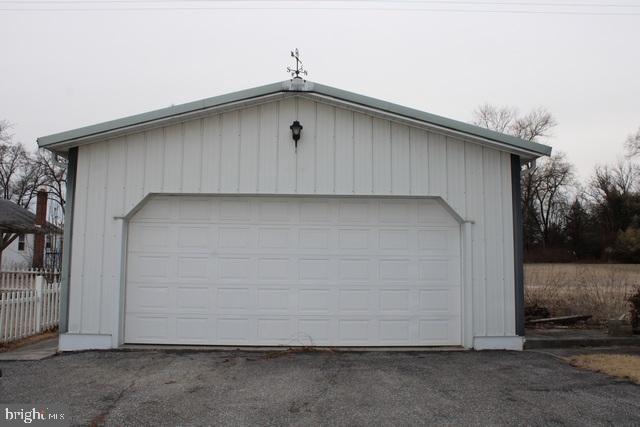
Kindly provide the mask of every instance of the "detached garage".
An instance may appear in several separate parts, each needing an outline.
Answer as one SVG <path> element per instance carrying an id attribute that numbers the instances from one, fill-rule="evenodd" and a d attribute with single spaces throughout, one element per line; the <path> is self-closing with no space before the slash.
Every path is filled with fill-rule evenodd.
<path id="1" fill-rule="evenodd" d="M 138 115 L 40 138 L 38 144 L 69 158 L 60 350 L 114 348 L 126 344 L 159 344 L 257 346 L 462 346 L 468 348 L 521 349 L 523 341 L 523 297 L 519 194 L 520 164 L 550 153 L 551 148 L 430 114 L 295 78 L 287 81 Z"/>

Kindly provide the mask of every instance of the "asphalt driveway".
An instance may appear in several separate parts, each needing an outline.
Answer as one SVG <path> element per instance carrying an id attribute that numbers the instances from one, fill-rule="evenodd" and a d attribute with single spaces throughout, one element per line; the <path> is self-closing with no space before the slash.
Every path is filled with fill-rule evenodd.
<path id="1" fill-rule="evenodd" d="M 74 424 L 141 425 L 201 425 L 205 424 L 248 425 L 389 425 L 434 424 L 443 425 L 496 424 L 567 425 L 606 424 L 640 424 L 640 386 L 599 374 L 578 370 L 547 354 L 528 352 L 392 352 L 346 353 L 323 352 L 286 354 L 235 352 L 114 351 L 68 354 L 33 362 L 1 362 L 0 403 L 63 403 L 68 406 Z"/>

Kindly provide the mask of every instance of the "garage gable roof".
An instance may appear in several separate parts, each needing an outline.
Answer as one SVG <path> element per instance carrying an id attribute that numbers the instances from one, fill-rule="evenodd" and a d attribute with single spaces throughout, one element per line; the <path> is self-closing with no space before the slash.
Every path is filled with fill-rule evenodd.
<path id="1" fill-rule="evenodd" d="M 184 115 L 205 111 L 226 105 L 282 93 L 308 93 L 330 98 L 362 107 L 420 122 L 448 131 L 459 133 L 497 145 L 506 151 L 514 151 L 531 158 L 551 154 L 551 147 L 455 120 L 388 102 L 320 84 L 297 79 L 293 79 L 196 101 L 83 127 L 68 131 L 37 138 L 38 146 L 56 151 L 65 151 L 69 148 L 84 143 L 86 139 L 96 137 L 119 130 L 123 131 L 132 128 Z"/>

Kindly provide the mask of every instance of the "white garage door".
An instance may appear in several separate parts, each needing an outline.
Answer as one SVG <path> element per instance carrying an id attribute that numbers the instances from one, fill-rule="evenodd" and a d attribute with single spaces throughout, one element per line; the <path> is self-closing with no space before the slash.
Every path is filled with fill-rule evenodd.
<path id="1" fill-rule="evenodd" d="M 129 226 L 125 321 L 125 341 L 131 343 L 238 345 L 394 346 L 461 345 L 460 226 L 437 201 L 427 199 L 212 196 L 203 197 L 157 196 L 149 201 L 132 219 Z"/>

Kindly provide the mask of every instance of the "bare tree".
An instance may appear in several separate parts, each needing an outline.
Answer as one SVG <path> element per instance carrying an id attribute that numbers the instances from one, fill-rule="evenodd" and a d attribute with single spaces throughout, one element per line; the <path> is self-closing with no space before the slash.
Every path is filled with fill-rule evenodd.
<path id="1" fill-rule="evenodd" d="M 36 155 L 36 162 L 43 176 L 42 185 L 46 187 L 50 197 L 53 200 L 60 206 L 63 215 L 65 211 L 65 198 L 67 164 L 65 159 L 49 151 L 41 150 Z"/>
<path id="2" fill-rule="evenodd" d="M 66 182 L 66 164 L 51 153 L 39 152 L 34 154 L 27 151 L 22 144 L 13 141 L 13 137 L 7 130 L 12 126 L 2 119 L 0 123 L 0 197 L 14 202 L 26 208 L 29 207 L 39 188 L 46 187 L 52 198 L 64 209 L 64 189 Z"/>
<path id="3" fill-rule="evenodd" d="M 5 143 L 11 140 L 12 136 L 13 135 L 9 134 L 9 130 L 12 126 L 8 121 L 4 120 L 0 120 L 0 143 Z"/>
<path id="4" fill-rule="evenodd" d="M 22 160 L 15 178 L 11 184 L 11 200 L 27 209 L 35 197 L 39 189 L 45 182 L 45 177 L 41 166 L 35 162 L 33 156 L 29 153 L 25 153 L 24 159 Z"/>
<path id="5" fill-rule="evenodd" d="M 628 161 L 619 161 L 615 166 L 597 166 L 589 184 L 588 195 L 592 205 L 592 211 L 602 228 L 602 237 L 604 245 L 611 245 L 619 231 L 624 231 L 640 211 L 640 198 L 638 194 L 640 173 L 640 167 Z"/>
<path id="6" fill-rule="evenodd" d="M 541 138 L 551 137 L 551 131 L 557 124 L 556 120 L 549 111 L 542 107 L 535 109 L 523 116 L 516 116 L 511 126 L 511 134 L 529 141 L 535 141 Z"/>
<path id="7" fill-rule="evenodd" d="M 509 134 L 530 141 L 534 141 L 551 136 L 551 131 L 557 124 L 556 120 L 550 112 L 543 107 L 539 107 L 531 111 L 525 115 L 520 115 L 515 107 L 505 106 L 497 107 L 486 103 L 478 107 L 474 112 L 473 123 L 480 126 L 499 132 Z"/>
<path id="8" fill-rule="evenodd" d="M 24 164 L 27 156 L 26 151 L 21 144 L 3 143 L 0 146 L 0 189 L 2 198 L 12 200 L 24 206 L 21 202 L 21 200 L 15 200 L 14 196 L 16 182 L 20 180 L 21 168 Z"/>
<path id="9" fill-rule="evenodd" d="M 624 196 L 638 189 L 638 180 L 640 177 L 640 167 L 628 161 L 619 160 L 614 166 L 604 165 L 606 166 L 596 166 L 592 180 L 590 184 L 590 195 L 593 201 L 597 201 L 601 200 L 609 194 L 615 193 Z"/>
<path id="10" fill-rule="evenodd" d="M 553 228 L 563 226 L 570 206 L 570 196 L 571 190 L 575 184 L 575 178 L 573 165 L 569 163 L 563 153 L 556 153 L 534 170 L 529 179 L 535 181 L 531 196 L 533 204 L 537 213 L 536 218 L 542 240 L 542 246 L 547 247 L 550 243 L 550 232 Z"/>
<path id="11" fill-rule="evenodd" d="M 477 108 L 474 112 L 473 124 L 502 133 L 509 133 L 509 129 L 516 115 L 516 111 L 514 108 L 505 106 L 498 107 L 485 103 Z"/>
<path id="12" fill-rule="evenodd" d="M 640 155 L 640 126 L 637 131 L 633 134 L 629 135 L 625 143 L 625 148 L 627 152 L 627 157 L 631 158 Z"/>

